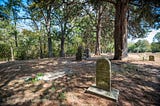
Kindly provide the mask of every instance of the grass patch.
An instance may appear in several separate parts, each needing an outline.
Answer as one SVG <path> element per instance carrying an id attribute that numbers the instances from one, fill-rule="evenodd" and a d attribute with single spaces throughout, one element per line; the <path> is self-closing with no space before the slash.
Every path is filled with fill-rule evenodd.
<path id="1" fill-rule="evenodd" d="M 28 78 L 24 81 L 29 82 L 30 82 L 34 83 L 40 80 L 42 76 L 43 78 L 44 74 L 42 73 L 37 73 L 34 77 Z"/>

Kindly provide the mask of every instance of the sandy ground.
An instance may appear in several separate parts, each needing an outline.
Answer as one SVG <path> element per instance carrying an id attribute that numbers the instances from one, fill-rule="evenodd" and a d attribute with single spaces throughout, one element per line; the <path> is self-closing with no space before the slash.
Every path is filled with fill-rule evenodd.
<path id="1" fill-rule="evenodd" d="M 122 61 L 111 60 L 112 64 L 112 86 L 120 91 L 119 99 L 118 102 L 115 102 L 106 98 L 99 97 L 99 96 L 87 93 L 84 91 L 90 86 L 95 83 L 95 68 L 96 60 L 100 57 L 94 56 L 89 59 L 77 62 L 74 58 L 57 58 L 33 60 L 8 62 L 4 63 L 0 63 L 0 105 L 5 106 L 160 106 L 160 54 L 155 54 L 147 53 L 145 54 L 129 54 L 129 56 Z M 37 73 L 56 72 L 61 69 L 65 70 L 72 70 L 73 74 L 64 76 L 60 78 L 56 79 L 52 81 L 45 81 L 41 80 L 37 81 L 25 81 L 24 78 L 29 76 L 31 77 L 36 75 Z M 148 55 L 155 55 L 155 61 L 148 61 Z M 112 57 L 111 54 L 103 54 L 103 56 L 110 58 Z"/>

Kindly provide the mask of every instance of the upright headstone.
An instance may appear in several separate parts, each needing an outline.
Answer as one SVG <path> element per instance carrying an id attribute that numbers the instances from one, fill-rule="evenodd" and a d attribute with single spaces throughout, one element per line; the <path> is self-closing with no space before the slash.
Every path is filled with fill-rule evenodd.
<path id="1" fill-rule="evenodd" d="M 76 56 L 76 60 L 79 61 L 83 60 L 82 59 L 82 46 L 79 46 L 77 50 Z"/>
<path id="2" fill-rule="evenodd" d="M 96 85 L 94 85 L 88 88 L 86 91 L 89 92 L 102 96 L 109 98 L 113 100 L 118 101 L 119 90 L 112 88 L 111 87 L 111 65 L 110 61 L 106 58 L 102 58 L 98 60 L 97 59 L 96 66 Z"/>
<path id="3" fill-rule="evenodd" d="M 97 60 L 96 67 L 96 85 L 97 87 L 107 91 L 111 91 L 111 64 L 109 60 L 104 58 Z"/>
<path id="4" fill-rule="evenodd" d="M 153 55 L 149 55 L 149 61 L 155 61 L 155 60 Z"/>
<path id="5" fill-rule="evenodd" d="M 91 57 L 90 56 L 90 52 L 89 48 L 86 48 L 84 51 L 86 59 L 87 58 Z"/>

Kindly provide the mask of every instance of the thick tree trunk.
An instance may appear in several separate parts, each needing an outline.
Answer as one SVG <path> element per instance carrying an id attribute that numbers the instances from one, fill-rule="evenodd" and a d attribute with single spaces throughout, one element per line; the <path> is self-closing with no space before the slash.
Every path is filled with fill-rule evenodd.
<path id="1" fill-rule="evenodd" d="M 52 41 L 49 31 L 47 35 L 48 37 L 48 57 L 53 57 L 53 50 L 52 45 Z"/>
<path id="2" fill-rule="evenodd" d="M 114 45 L 115 49 L 114 58 L 116 60 L 122 60 L 122 58 L 127 56 L 127 23 L 128 25 L 127 20 L 127 15 L 129 0 L 117 0 L 117 2 L 115 6 L 116 10 L 115 20 L 115 24 L 114 39 Z"/>
<path id="3" fill-rule="evenodd" d="M 47 30 L 48 44 L 48 57 L 53 57 L 53 50 L 52 45 L 51 32 L 50 34 L 51 30 L 51 13 L 50 15 L 51 11 L 51 6 L 49 5 L 47 9 L 47 13 L 46 26 Z"/>
<path id="4" fill-rule="evenodd" d="M 98 14 L 97 19 L 98 17 L 97 21 L 96 32 L 96 42 L 95 51 L 95 55 L 100 55 L 101 54 L 100 43 L 100 39 L 102 30 L 101 19 L 102 14 L 103 10 L 103 7 L 101 6 L 99 6 Z"/>
<path id="5" fill-rule="evenodd" d="M 64 46 L 65 42 L 66 30 L 67 25 L 66 27 L 67 24 L 65 20 L 62 24 L 61 22 L 61 43 L 60 47 L 61 45 L 60 50 L 60 57 L 65 57 L 65 53 L 64 48 L 65 44 Z"/>

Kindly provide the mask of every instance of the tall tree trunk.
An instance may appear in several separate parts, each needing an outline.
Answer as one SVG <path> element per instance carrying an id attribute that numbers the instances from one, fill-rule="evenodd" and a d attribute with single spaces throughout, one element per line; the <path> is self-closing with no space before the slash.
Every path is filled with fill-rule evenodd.
<path id="1" fill-rule="evenodd" d="M 11 52 L 11 60 L 14 61 L 14 53 L 12 45 L 11 46 L 10 48 Z"/>
<path id="2" fill-rule="evenodd" d="M 96 42 L 95 51 L 95 55 L 100 55 L 101 53 L 100 44 L 100 40 L 102 29 L 101 19 L 102 20 L 101 18 L 103 10 L 103 9 L 102 5 L 100 5 L 98 10 L 98 14 L 97 19 L 98 17 L 97 21 L 96 32 Z"/>
<path id="3" fill-rule="evenodd" d="M 47 53 L 47 43 L 43 42 L 43 57 L 47 57 L 48 56 Z M 45 41 L 47 40 L 45 39 L 44 39 Z"/>
<path id="4" fill-rule="evenodd" d="M 16 47 L 18 47 L 18 40 L 16 28 L 16 21 L 14 19 L 14 28 L 15 26 L 14 31 L 15 43 Z"/>
<path id="5" fill-rule="evenodd" d="M 51 32 L 50 34 L 51 30 L 51 6 L 50 4 L 47 8 L 47 13 L 46 26 L 47 31 L 48 43 L 48 57 L 53 57 L 53 50 L 52 45 Z"/>
<path id="6" fill-rule="evenodd" d="M 40 58 L 43 58 L 43 54 L 42 45 L 42 41 L 40 36 L 39 39 L 39 44 L 40 54 Z"/>
<path id="7" fill-rule="evenodd" d="M 115 6 L 116 10 L 115 20 L 115 24 L 114 39 L 114 45 L 115 49 L 114 58 L 116 60 L 122 60 L 122 58 L 127 56 L 127 23 L 128 25 L 127 20 L 127 15 L 129 0 L 117 0 L 117 2 Z"/>
<path id="8" fill-rule="evenodd" d="M 16 28 L 14 32 L 15 40 L 15 44 L 17 48 L 18 46 L 18 40 Z"/>
<path id="9" fill-rule="evenodd" d="M 52 41 L 51 37 L 50 32 L 47 33 L 48 39 L 48 57 L 53 57 L 53 50 L 52 45 Z"/>
<path id="10" fill-rule="evenodd" d="M 64 34 L 65 33 L 62 33 L 61 38 L 61 48 L 60 53 L 60 57 L 65 57 L 64 46 L 65 39 Z"/>
<path id="11" fill-rule="evenodd" d="M 65 30 L 66 32 L 66 24 L 67 24 L 65 20 L 61 25 L 61 46 L 60 50 L 61 48 L 60 53 L 60 57 L 65 57 L 64 46 L 65 40 L 65 35 L 66 37 L 65 33 L 66 34 Z"/>

